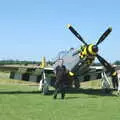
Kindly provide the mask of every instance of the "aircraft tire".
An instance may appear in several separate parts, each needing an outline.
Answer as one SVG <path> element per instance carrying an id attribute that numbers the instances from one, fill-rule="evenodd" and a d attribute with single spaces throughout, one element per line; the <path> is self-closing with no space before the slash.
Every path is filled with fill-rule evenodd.
<path id="1" fill-rule="evenodd" d="M 79 80 L 77 79 L 75 79 L 74 84 L 75 88 L 77 88 L 77 90 L 80 86 Z"/>
<path id="2" fill-rule="evenodd" d="M 49 91 L 48 86 L 44 85 L 43 84 L 43 88 L 42 91 L 43 95 L 47 95 L 48 93 L 48 89 Z"/>
<path id="3" fill-rule="evenodd" d="M 104 93 L 108 94 L 111 93 L 111 89 L 104 89 Z"/>

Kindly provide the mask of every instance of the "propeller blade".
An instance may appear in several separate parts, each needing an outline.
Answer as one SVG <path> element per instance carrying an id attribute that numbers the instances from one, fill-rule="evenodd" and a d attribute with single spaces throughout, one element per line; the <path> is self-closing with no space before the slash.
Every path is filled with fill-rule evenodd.
<path id="1" fill-rule="evenodd" d="M 110 63 L 107 62 L 104 58 L 97 54 L 96 56 L 97 58 L 100 62 L 107 70 L 111 72 L 112 70 L 113 72 L 113 68 Z"/>
<path id="2" fill-rule="evenodd" d="M 77 31 L 69 24 L 68 23 L 67 27 L 79 40 L 87 46 L 87 44 L 80 35 L 81 34 L 77 33 Z"/>
<path id="3" fill-rule="evenodd" d="M 98 45 L 102 42 L 103 42 L 103 41 L 108 35 L 112 30 L 112 28 L 110 26 L 103 34 L 99 39 L 97 43 L 95 44 Z"/>

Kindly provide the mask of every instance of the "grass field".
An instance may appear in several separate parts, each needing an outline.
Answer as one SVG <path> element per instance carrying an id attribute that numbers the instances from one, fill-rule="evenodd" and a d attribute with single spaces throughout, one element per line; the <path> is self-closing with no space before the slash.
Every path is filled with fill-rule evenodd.
<path id="1" fill-rule="evenodd" d="M 96 89 L 80 89 L 80 90 L 67 93 L 65 98 L 66 99 L 62 100 L 58 98 L 57 100 L 53 100 L 52 95 L 43 96 L 38 90 L 36 86 L 32 85 L 28 85 L 28 84 L 21 81 L 17 82 L 13 80 L 8 79 L 8 74 L 6 73 L 0 73 L 0 120 L 99 120 L 103 119 L 108 120 L 120 120 L 120 97 L 116 96 L 115 93 L 111 94 L 104 94 L 102 90 Z M 95 85 L 95 83 L 89 83 L 90 86 L 92 84 Z M 20 84 L 15 84 L 18 83 Z"/>

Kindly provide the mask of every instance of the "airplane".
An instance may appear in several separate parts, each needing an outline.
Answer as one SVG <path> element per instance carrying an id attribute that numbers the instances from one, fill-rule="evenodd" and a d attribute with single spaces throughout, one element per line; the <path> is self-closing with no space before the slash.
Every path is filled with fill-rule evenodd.
<path id="1" fill-rule="evenodd" d="M 54 87 L 55 81 L 56 80 L 54 72 L 54 68 L 58 65 L 60 64 L 61 60 L 63 60 L 66 67 L 68 71 L 68 81 L 65 83 L 70 87 L 72 87 L 74 83 L 74 86 L 77 88 L 81 87 L 80 86 L 80 82 L 88 81 L 92 79 L 97 79 L 104 78 L 104 83 L 108 85 L 105 86 L 109 86 L 108 88 L 110 88 L 110 87 L 108 80 L 106 76 L 110 76 L 112 77 L 112 81 L 113 87 L 114 89 L 118 88 L 118 84 L 117 73 L 115 67 L 114 67 L 102 57 L 98 54 L 99 48 L 98 50 L 98 45 L 104 41 L 104 40 L 109 34 L 112 30 L 112 28 L 110 27 L 105 31 L 95 44 L 89 44 L 85 42 L 85 41 L 75 29 L 69 24 L 68 23 L 67 27 L 83 44 L 80 48 L 76 50 L 77 49 L 72 48 L 68 51 L 64 51 L 60 52 L 56 60 L 52 66 L 48 66 L 46 63 L 45 57 L 43 57 L 42 62 L 43 63 L 39 66 L 22 66 L 12 67 L 12 69 L 8 66 L 0 66 L 0 69 L 4 68 L 9 69 L 9 67 L 11 72 L 10 74 L 10 78 L 15 79 L 23 80 L 27 81 L 36 82 L 40 83 L 39 88 L 40 91 L 41 89 L 43 93 L 46 94 L 48 93 L 49 87 L 50 86 Z M 97 58 L 103 66 L 94 66 L 92 65 L 95 59 L 96 58 Z M 90 76 L 95 76 L 94 78 Z M 104 65 L 104 69 L 103 67 Z"/>
<path id="2" fill-rule="evenodd" d="M 108 35 L 109 35 L 112 30 L 112 28 L 110 27 L 103 33 L 96 43 L 97 44 L 89 44 L 85 42 L 85 41 L 75 29 L 69 24 L 68 23 L 67 27 L 83 44 L 80 48 L 76 50 L 77 49 L 72 48 L 68 51 L 61 51 L 58 55 L 57 59 L 52 67 L 54 68 L 60 64 L 61 60 L 64 61 L 64 64 L 69 72 L 68 77 L 69 75 L 69 79 L 70 79 L 68 83 L 69 85 L 73 85 L 73 82 L 76 88 L 79 88 L 80 86 L 80 82 L 89 81 L 89 80 L 98 79 L 102 78 L 102 87 L 106 89 L 104 90 L 107 92 L 109 92 L 110 86 L 110 81 L 108 80 L 108 76 L 111 76 L 112 80 L 113 89 L 118 89 L 118 75 L 116 71 L 117 70 L 116 67 L 113 66 L 102 57 L 98 54 L 99 48 L 98 50 L 98 45 L 103 42 Z M 103 66 L 94 66 L 92 65 L 95 59 L 96 58 L 97 58 Z M 72 77 L 72 81 L 71 79 Z"/>
<path id="3" fill-rule="evenodd" d="M 117 75 L 118 76 L 116 71 L 114 67 L 102 57 L 98 54 L 99 48 L 98 50 L 98 45 L 103 42 L 108 35 L 109 35 L 112 30 L 112 28 L 110 27 L 103 33 L 96 43 L 97 44 L 89 44 L 85 42 L 85 41 L 77 31 L 69 24 L 68 23 L 67 27 L 83 44 L 79 49 L 74 51 L 74 49 L 72 55 L 66 58 L 66 57 L 63 58 L 66 66 L 70 71 L 74 73 L 78 76 L 79 76 L 87 72 L 89 67 L 90 67 L 95 59 L 96 58 L 98 59 L 101 64 L 105 67 L 107 73 L 109 73 L 109 74 L 112 78 L 112 82 L 114 90 L 116 88 L 118 88 L 118 79 Z M 71 62 L 68 62 L 69 61 Z"/>

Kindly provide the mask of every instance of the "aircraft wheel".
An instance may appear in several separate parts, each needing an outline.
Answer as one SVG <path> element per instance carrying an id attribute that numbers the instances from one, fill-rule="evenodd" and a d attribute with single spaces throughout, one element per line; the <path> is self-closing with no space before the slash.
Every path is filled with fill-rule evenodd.
<path id="1" fill-rule="evenodd" d="M 44 84 L 42 89 L 42 93 L 45 95 L 49 93 L 48 92 L 49 88 L 47 84 Z"/>
<path id="2" fill-rule="evenodd" d="M 77 88 L 77 90 L 80 86 L 79 80 L 77 79 L 75 79 L 74 84 L 75 88 Z"/>
<path id="3" fill-rule="evenodd" d="M 111 89 L 104 89 L 104 92 L 108 94 L 111 93 Z"/>

